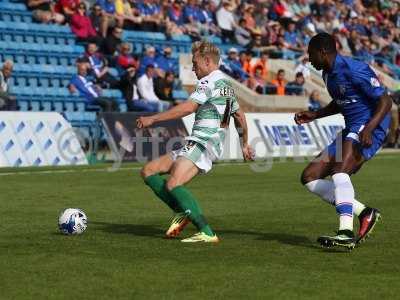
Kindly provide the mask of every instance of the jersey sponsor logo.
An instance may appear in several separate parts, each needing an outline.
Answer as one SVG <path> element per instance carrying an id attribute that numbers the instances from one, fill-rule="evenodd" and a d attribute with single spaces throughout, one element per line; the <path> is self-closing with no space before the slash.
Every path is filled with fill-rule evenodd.
<path id="1" fill-rule="evenodd" d="M 207 89 L 207 86 L 203 85 L 199 85 L 196 89 L 196 92 L 199 93 L 205 93 Z"/>
<path id="2" fill-rule="evenodd" d="M 229 87 L 224 87 L 220 89 L 220 96 L 229 97 L 233 97 L 235 96 L 235 92 L 233 88 Z"/>
<path id="3" fill-rule="evenodd" d="M 355 99 L 335 99 L 336 104 L 340 105 L 338 106 L 343 106 L 347 104 L 355 103 L 358 101 Z"/>
<path id="4" fill-rule="evenodd" d="M 380 83 L 378 79 L 374 77 L 371 77 L 370 82 L 373 87 L 380 87 Z"/>

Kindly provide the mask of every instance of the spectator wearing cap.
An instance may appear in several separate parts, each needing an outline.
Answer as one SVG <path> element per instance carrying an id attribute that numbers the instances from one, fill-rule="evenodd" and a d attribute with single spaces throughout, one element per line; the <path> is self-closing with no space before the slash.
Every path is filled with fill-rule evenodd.
<path id="1" fill-rule="evenodd" d="M 135 67 L 135 73 L 137 69 L 138 70 L 140 63 L 138 59 L 132 55 L 132 45 L 129 43 L 123 43 L 120 45 L 120 49 L 119 54 L 117 58 L 117 66 L 121 74 L 125 73 L 126 70 L 132 67 Z"/>
<path id="2" fill-rule="evenodd" d="M 298 72 L 297 74 L 296 72 L 295 80 L 291 82 L 290 82 L 286 85 L 285 92 L 288 95 L 296 95 L 300 96 L 305 94 L 304 83 L 305 85 L 305 79 L 302 72 Z"/>
<path id="3" fill-rule="evenodd" d="M 298 73 L 302 73 L 305 79 L 310 77 L 311 73 L 309 65 L 309 61 L 308 56 L 304 56 L 300 58 L 299 62 L 296 67 L 294 72 L 297 74 Z"/>
<path id="4" fill-rule="evenodd" d="M 135 106 L 135 110 L 148 111 L 153 111 L 151 112 L 159 111 L 163 111 L 169 108 L 170 104 L 167 102 L 160 100 L 155 93 L 154 84 L 153 78 L 155 74 L 155 69 L 152 64 L 148 64 L 145 69 L 145 73 L 140 76 L 137 82 L 138 90 L 142 101 L 134 101 Z"/>
<path id="5" fill-rule="evenodd" d="M 224 1 L 220 9 L 217 11 L 216 16 L 217 23 L 219 27 L 221 30 L 221 37 L 223 42 L 225 43 L 228 41 L 231 43 L 236 43 L 235 39 L 234 30 L 236 26 L 234 14 L 233 14 L 231 5 L 228 1 L 224 0 Z"/>
<path id="6" fill-rule="evenodd" d="M 246 20 L 242 19 L 240 19 L 239 24 L 240 25 L 235 28 L 235 37 L 238 44 L 244 47 L 246 47 L 250 44 L 251 40 L 251 33 L 246 27 Z"/>
<path id="7" fill-rule="evenodd" d="M 101 51 L 110 60 L 117 52 L 118 48 L 122 42 L 121 36 L 123 31 L 121 27 L 114 27 L 112 31 L 107 36 L 104 40 L 102 44 Z"/>
<path id="8" fill-rule="evenodd" d="M 239 60 L 239 53 L 237 49 L 235 48 L 231 48 L 228 53 L 228 57 L 224 60 L 222 65 L 221 66 L 221 70 L 241 82 L 243 82 L 248 78 L 248 74 L 242 70 L 241 62 Z"/>
<path id="9" fill-rule="evenodd" d="M 78 42 L 83 42 L 96 43 L 97 45 L 101 45 L 102 39 L 97 33 L 95 29 L 92 24 L 91 20 L 86 14 L 86 6 L 84 2 L 83 2 L 78 5 L 75 13 L 72 15 L 70 23 L 71 31 L 76 35 Z"/>
<path id="10" fill-rule="evenodd" d="M 99 105 L 104 112 L 118 111 L 118 106 L 114 99 L 101 96 L 101 87 L 97 86 L 89 79 L 88 74 L 88 70 L 90 67 L 89 63 L 86 57 L 82 57 L 77 60 L 77 74 L 73 76 L 70 82 L 69 87 L 70 92 L 74 93 L 78 91 L 81 96 L 86 100 L 86 105 Z"/>
<path id="11" fill-rule="evenodd" d="M 285 89 L 286 83 L 285 76 L 285 72 L 283 69 L 279 69 L 275 79 L 274 79 L 270 82 L 276 87 L 276 91 L 277 95 L 285 95 Z"/>
<path id="12" fill-rule="evenodd" d="M 16 100 L 15 97 L 10 95 L 11 91 L 10 84 L 10 80 L 13 70 L 13 62 L 10 60 L 5 60 L 0 71 L 0 110 L 4 110 L 13 111 L 17 110 Z"/>
<path id="13" fill-rule="evenodd" d="M 98 53 L 98 46 L 94 43 L 89 43 L 86 47 L 85 57 L 86 57 L 90 65 L 90 70 L 96 79 L 96 83 L 100 84 L 104 88 L 119 88 L 119 82 L 114 76 L 110 74 L 107 61 L 99 51 Z"/>
<path id="14" fill-rule="evenodd" d="M 318 90 L 313 90 L 311 94 L 310 94 L 308 107 L 309 111 L 317 111 L 322 108 L 320 94 Z"/>
<path id="15" fill-rule="evenodd" d="M 250 74 L 254 76 L 256 67 L 257 68 L 261 68 L 261 77 L 265 80 L 267 80 L 268 76 L 268 64 L 269 54 L 267 51 L 263 51 L 260 58 L 253 58 L 250 62 Z"/>
<path id="16" fill-rule="evenodd" d="M 65 19 L 65 18 L 62 14 L 55 11 L 55 7 L 53 2 L 48 0 L 28 0 L 27 3 L 28 8 L 33 11 L 32 12 L 32 16 L 35 21 L 41 23 L 49 23 L 53 22 L 59 24 L 60 24 L 64 23 Z"/>
<path id="17" fill-rule="evenodd" d="M 103 37 L 106 37 L 108 32 L 108 28 L 110 27 L 110 28 L 118 26 L 118 27 L 123 28 L 123 24 L 124 18 L 116 13 L 115 0 L 97 0 L 96 4 L 97 4 L 101 7 L 102 11 L 102 15 L 101 28 L 100 30 Z"/>

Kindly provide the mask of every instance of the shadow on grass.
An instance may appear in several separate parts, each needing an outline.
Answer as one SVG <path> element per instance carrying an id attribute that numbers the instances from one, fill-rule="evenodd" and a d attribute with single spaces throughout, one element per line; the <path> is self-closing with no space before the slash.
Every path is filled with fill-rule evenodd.
<path id="1" fill-rule="evenodd" d="M 324 249 L 317 245 L 315 241 L 311 240 L 306 236 L 283 233 L 263 232 L 219 229 L 221 230 L 217 230 L 218 234 L 222 236 L 226 235 L 249 236 L 254 237 L 255 240 L 272 241 L 276 241 L 282 244 L 284 244 L 298 247 L 309 248 L 326 252 L 339 253 L 344 253 L 348 251 L 338 250 L 340 249 Z M 121 224 L 102 222 L 91 222 L 91 224 L 95 225 L 96 229 L 111 233 L 120 234 L 132 234 L 138 236 L 145 236 L 157 238 L 165 238 L 165 230 L 158 228 L 153 225 L 135 224 Z"/>
<path id="2" fill-rule="evenodd" d="M 321 249 L 316 244 L 307 237 L 303 236 L 284 233 L 262 232 L 247 231 L 233 230 L 217 230 L 222 236 L 226 234 L 255 236 L 255 240 L 275 241 L 284 244 L 301 247 L 317 249 Z"/>
<path id="3" fill-rule="evenodd" d="M 121 224 L 102 222 L 91 222 L 91 224 L 95 225 L 97 229 L 107 232 L 111 233 L 122 234 L 132 234 L 138 236 L 160 237 L 164 237 L 165 232 L 162 230 L 152 225 L 136 224 Z"/>

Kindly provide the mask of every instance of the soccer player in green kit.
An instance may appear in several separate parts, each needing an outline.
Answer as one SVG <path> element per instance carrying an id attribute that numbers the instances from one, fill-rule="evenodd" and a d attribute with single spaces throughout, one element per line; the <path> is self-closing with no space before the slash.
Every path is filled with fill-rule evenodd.
<path id="1" fill-rule="evenodd" d="M 192 44 L 192 55 L 193 69 L 199 82 L 194 92 L 190 95 L 189 100 L 174 107 L 168 111 L 149 116 L 138 117 L 137 126 L 141 128 L 151 126 L 158 122 L 176 119 L 195 113 L 195 120 L 192 133 L 187 139 L 187 144 L 180 149 L 167 154 L 146 164 L 141 171 L 141 175 L 146 183 L 162 201 L 174 211 L 175 215 L 169 228 L 166 233 L 166 237 L 177 237 L 190 221 L 200 231 L 193 236 L 182 240 L 182 242 L 204 242 L 215 243 L 220 240 L 208 224 L 196 199 L 185 185 L 197 175 L 201 173 L 205 174 L 211 170 L 213 162 L 222 156 L 224 140 L 229 126 L 230 117 L 234 118 L 236 128 L 241 138 L 243 156 L 245 160 L 252 160 L 254 156 L 253 150 L 248 143 L 248 134 L 247 125 L 244 113 L 240 110 L 234 90 L 230 82 L 219 69 L 220 53 L 216 46 L 206 41 L 199 41 Z M 161 174 L 169 174 L 168 179 L 163 178 Z"/>

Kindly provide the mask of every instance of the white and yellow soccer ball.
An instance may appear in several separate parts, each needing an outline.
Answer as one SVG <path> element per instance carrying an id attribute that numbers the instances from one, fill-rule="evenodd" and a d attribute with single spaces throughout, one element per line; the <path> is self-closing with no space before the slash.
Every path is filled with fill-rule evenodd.
<path id="1" fill-rule="evenodd" d="M 75 208 L 67 208 L 59 214 L 58 225 L 60 230 L 63 234 L 68 235 L 77 235 L 82 234 L 86 230 L 87 226 L 87 217 L 85 213 L 81 209 Z"/>

